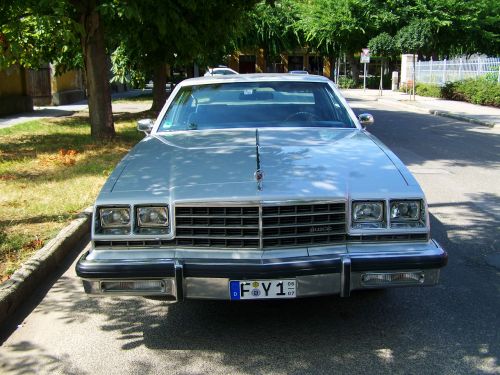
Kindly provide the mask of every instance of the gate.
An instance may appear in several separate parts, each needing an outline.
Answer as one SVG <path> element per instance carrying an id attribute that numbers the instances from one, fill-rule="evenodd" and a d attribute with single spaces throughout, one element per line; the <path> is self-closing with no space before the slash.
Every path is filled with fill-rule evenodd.
<path id="1" fill-rule="evenodd" d="M 50 105 L 52 100 L 51 87 L 50 67 L 47 66 L 36 70 L 30 69 L 26 70 L 26 74 L 27 94 L 32 97 L 34 106 Z"/>

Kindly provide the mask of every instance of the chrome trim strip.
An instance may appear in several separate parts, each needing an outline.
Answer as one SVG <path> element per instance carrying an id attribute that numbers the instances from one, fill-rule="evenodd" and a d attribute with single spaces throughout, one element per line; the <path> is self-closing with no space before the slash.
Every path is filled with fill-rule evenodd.
<path id="1" fill-rule="evenodd" d="M 191 201 L 177 201 L 175 204 L 176 207 L 195 206 L 206 206 L 208 205 L 216 207 L 222 206 L 239 207 L 248 207 L 267 206 L 300 205 L 321 204 L 325 204 L 346 203 L 345 199 L 337 199 L 335 200 L 292 200 L 270 201 L 263 200 L 261 201 L 212 201 L 208 200 L 203 202 L 197 201 L 189 202 Z"/>

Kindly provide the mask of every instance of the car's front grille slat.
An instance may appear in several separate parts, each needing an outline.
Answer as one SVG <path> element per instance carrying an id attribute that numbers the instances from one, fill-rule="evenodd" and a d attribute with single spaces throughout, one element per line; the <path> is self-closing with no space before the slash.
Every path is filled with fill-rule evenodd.
<path id="1" fill-rule="evenodd" d="M 200 207 L 178 206 L 175 211 L 176 231 L 176 239 L 187 246 L 207 246 L 215 244 L 224 247 L 242 247 L 269 248 L 289 246 L 312 246 L 343 242 L 346 238 L 345 210 L 346 206 L 344 202 L 334 202 L 330 203 L 315 203 L 303 204 L 250 206 Z M 205 240 L 209 245 L 203 243 L 197 244 L 194 240 Z"/>

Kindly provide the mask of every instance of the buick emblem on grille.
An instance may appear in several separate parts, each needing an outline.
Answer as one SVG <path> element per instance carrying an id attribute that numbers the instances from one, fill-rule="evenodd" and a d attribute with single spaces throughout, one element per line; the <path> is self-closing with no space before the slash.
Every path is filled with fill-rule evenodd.
<path id="1" fill-rule="evenodd" d="M 329 232 L 333 229 L 332 228 L 331 226 L 323 226 L 321 227 L 311 227 L 310 230 L 311 233 L 322 232 Z"/>

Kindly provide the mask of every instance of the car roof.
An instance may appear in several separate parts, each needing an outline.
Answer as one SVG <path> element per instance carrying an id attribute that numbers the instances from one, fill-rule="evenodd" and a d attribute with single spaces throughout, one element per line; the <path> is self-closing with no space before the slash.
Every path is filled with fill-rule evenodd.
<path id="1" fill-rule="evenodd" d="M 184 80 L 178 85 L 182 86 L 199 85 L 203 84 L 231 82 L 265 82 L 276 81 L 291 82 L 295 81 L 298 82 L 302 81 L 315 82 L 329 82 L 330 80 L 323 76 L 315 75 L 279 73 L 258 73 L 256 74 L 241 74 L 221 76 L 211 76 L 192 78 Z"/>

